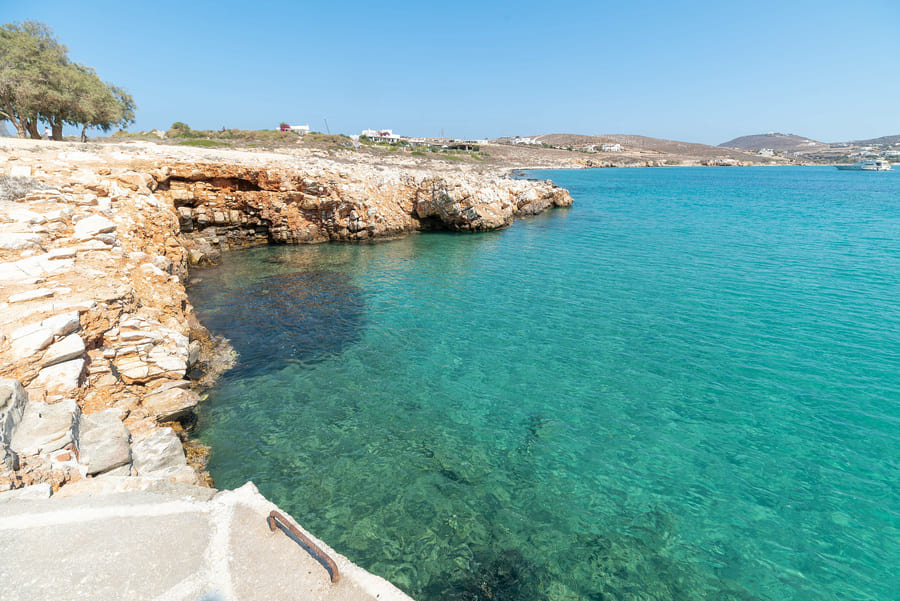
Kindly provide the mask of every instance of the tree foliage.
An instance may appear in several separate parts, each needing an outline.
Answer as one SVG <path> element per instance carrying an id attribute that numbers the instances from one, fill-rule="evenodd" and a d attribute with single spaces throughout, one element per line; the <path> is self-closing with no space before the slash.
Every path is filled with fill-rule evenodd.
<path id="1" fill-rule="evenodd" d="M 166 132 L 166 136 L 170 138 L 182 137 L 186 137 L 190 136 L 192 131 L 189 125 L 183 122 L 176 122 L 171 125 L 170 129 Z"/>
<path id="2" fill-rule="evenodd" d="M 43 121 L 51 127 L 54 139 L 61 139 L 63 125 L 81 125 L 83 140 L 88 128 L 96 128 L 106 131 L 116 126 L 123 127 L 134 122 L 135 102 L 124 89 L 102 81 L 92 68 L 72 61 L 68 57 L 68 49 L 57 40 L 48 26 L 33 20 L 20 24 L 6 24 L 0 27 L 0 119 L 10 120 L 16 128 L 19 137 L 40 138 L 38 123 Z"/>

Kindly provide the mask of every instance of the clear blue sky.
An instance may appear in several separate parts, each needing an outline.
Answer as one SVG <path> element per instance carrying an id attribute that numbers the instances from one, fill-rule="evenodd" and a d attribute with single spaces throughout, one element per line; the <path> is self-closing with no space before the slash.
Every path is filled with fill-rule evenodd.
<path id="1" fill-rule="evenodd" d="M 574 1 L 558 0 L 506 2 L 458 0 L 454 2 L 258 1 L 198 1 L 0 0 L 2 23 L 32 19 L 51 25 L 74 59 L 94 67 L 102 78 L 130 90 L 139 108 L 134 130 L 169 127 L 176 120 L 196 128 L 274 128 L 282 120 L 324 131 L 326 117 L 332 132 L 357 133 L 364 128 L 391 128 L 398 133 L 473 138 L 546 133 L 629 133 L 716 144 L 741 135 L 779 131 L 831 142 L 900 133 L 900 0 L 836 1 Z"/>

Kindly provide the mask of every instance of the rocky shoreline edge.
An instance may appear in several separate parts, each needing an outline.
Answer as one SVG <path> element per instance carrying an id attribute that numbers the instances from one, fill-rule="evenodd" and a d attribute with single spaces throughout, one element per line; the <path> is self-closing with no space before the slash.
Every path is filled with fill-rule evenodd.
<path id="1" fill-rule="evenodd" d="M 176 483 L 213 486 L 204 469 L 204 452 L 185 433 L 203 389 L 235 361 L 227 342 L 213 339 L 196 317 L 183 286 L 190 266 L 215 262 L 223 250 L 273 243 L 357 242 L 389 238 L 425 230 L 485 231 L 505 227 L 517 218 L 572 204 L 568 192 L 548 182 L 514 180 L 499 171 L 476 173 L 411 164 L 403 166 L 333 160 L 310 153 L 304 155 L 200 150 L 136 145 L 88 145 L 0 140 L 0 445 L 0 493 L 44 482 L 56 490 L 81 480 L 136 476 Z"/>

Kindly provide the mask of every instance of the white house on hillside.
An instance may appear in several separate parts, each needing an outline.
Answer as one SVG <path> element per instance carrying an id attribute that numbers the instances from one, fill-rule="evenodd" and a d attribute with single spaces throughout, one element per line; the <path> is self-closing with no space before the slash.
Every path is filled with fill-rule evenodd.
<path id="1" fill-rule="evenodd" d="M 279 129 L 283 132 L 292 132 L 302 136 L 310 132 L 310 128 L 308 124 L 299 126 L 294 126 L 282 123 Z"/>
<path id="2" fill-rule="evenodd" d="M 398 142 L 403 138 L 400 136 L 395 134 L 389 129 L 374 130 L 372 129 L 366 129 L 361 132 L 361 136 L 365 136 L 374 141 L 390 143 Z"/>
<path id="3" fill-rule="evenodd" d="M 602 144 L 600 147 L 601 150 L 605 152 L 622 152 L 623 150 L 622 146 L 618 142 L 613 144 Z"/>

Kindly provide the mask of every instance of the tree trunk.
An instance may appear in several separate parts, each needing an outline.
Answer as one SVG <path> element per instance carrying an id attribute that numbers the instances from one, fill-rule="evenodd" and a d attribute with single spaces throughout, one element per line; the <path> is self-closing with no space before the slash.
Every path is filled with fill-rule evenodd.
<path id="1" fill-rule="evenodd" d="M 51 139 L 57 141 L 62 141 L 62 123 L 53 122 L 55 123 L 51 123 L 52 134 Z"/>
<path id="2" fill-rule="evenodd" d="M 87 134 L 86 136 L 87 125 L 84 125 L 82 130 L 81 137 L 81 142 L 86 144 L 87 140 Z"/>
<path id="3" fill-rule="evenodd" d="M 17 113 L 12 107 L 7 105 L 7 106 L 0 107 L 0 116 L 10 121 L 15 126 L 18 138 L 25 138 L 27 133 L 24 126 L 23 119 L 17 117 Z"/>
<path id="4" fill-rule="evenodd" d="M 31 139 L 40 140 L 42 138 L 37 128 L 37 120 L 25 119 L 25 126 Z"/>

